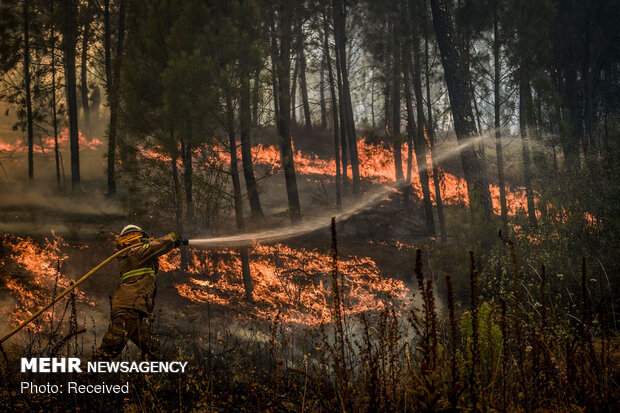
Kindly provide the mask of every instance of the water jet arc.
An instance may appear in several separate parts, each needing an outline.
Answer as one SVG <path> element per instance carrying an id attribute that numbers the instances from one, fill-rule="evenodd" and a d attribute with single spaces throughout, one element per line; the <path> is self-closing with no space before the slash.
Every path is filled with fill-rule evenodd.
<path id="1" fill-rule="evenodd" d="M 406 187 L 412 184 L 407 182 L 398 182 L 392 186 L 370 195 L 368 199 L 363 202 L 344 211 L 315 218 L 302 224 L 282 229 L 267 230 L 258 232 L 239 234 L 235 235 L 198 239 L 189 239 L 189 245 L 197 247 L 210 248 L 228 248 L 245 246 L 249 246 L 254 243 L 259 242 L 266 243 L 285 240 L 306 234 L 321 229 L 329 227 L 331 217 L 334 216 L 337 221 L 342 221 L 360 213 L 379 202 L 384 197 L 388 194 Z M 457 145 L 444 153 L 436 157 L 436 161 L 441 161 L 459 153 L 464 148 L 476 144 L 482 140 L 484 136 L 480 135 L 472 138 L 464 142 L 462 141 Z M 424 164 L 421 169 L 428 170 L 428 165 Z"/>

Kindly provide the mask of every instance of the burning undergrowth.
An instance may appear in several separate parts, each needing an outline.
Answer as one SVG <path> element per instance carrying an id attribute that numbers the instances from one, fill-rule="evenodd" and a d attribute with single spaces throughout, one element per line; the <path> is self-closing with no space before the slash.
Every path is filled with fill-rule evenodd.
<path id="1" fill-rule="evenodd" d="M 330 322 L 330 289 L 329 272 L 332 260 L 328 254 L 313 249 L 295 248 L 282 244 L 269 245 L 254 245 L 250 251 L 250 266 L 254 289 L 254 303 L 250 306 L 245 302 L 239 255 L 234 249 L 189 251 L 190 260 L 183 281 L 175 282 L 172 290 L 189 304 L 217 306 L 239 318 L 270 321 L 278 314 L 282 323 L 314 327 Z M 19 324 L 63 290 L 82 274 L 67 274 L 65 262 L 72 250 L 88 248 L 84 245 L 72 246 L 55 233 L 41 242 L 6 234 L 1 238 L 3 255 L 0 259 L 0 267 L 5 275 L 3 283 L 4 300 L 0 310 L 7 318 L 11 327 Z M 348 256 L 340 260 L 339 267 L 342 283 L 342 294 L 347 314 L 358 314 L 368 311 L 379 311 L 392 306 L 399 308 L 405 304 L 409 290 L 402 281 L 384 276 L 375 261 L 368 257 Z M 165 272 L 179 271 L 181 254 L 176 250 L 160 259 L 160 271 Z M 78 301 L 94 306 L 81 290 L 75 296 Z M 51 316 L 49 311 L 43 315 L 43 320 Z"/>
<path id="2" fill-rule="evenodd" d="M 55 294 L 69 287 L 72 282 L 67 274 L 63 272 L 63 264 L 68 257 L 67 251 L 70 247 L 61 237 L 53 234 L 40 243 L 30 238 L 24 238 L 7 234 L 0 237 L 1 249 L 4 255 L 0 259 L 0 272 L 4 274 L 3 281 L 3 289 L 6 295 L 3 302 L 8 303 L 1 306 L 1 312 L 8 318 L 9 324 L 14 326 L 22 322 L 44 305 L 51 301 Z M 79 292 L 75 295 L 77 300 L 94 305 L 85 298 L 84 292 Z M 50 317 L 50 313 L 46 312 L 42 317 Z"/>
<path id="3" fill-rule="evenodd" d="M 363 137 L 358 143 L 359 170 L 361 179 L 371 184 L 384 185 L 396 182 L 393 150 L 387 146 L 375 144 Z M 335 159 L 328 157 L 321 157 L 314 153 L 294 150 L 295 167 L 297 174 L 310 182 L 318 182 L 316 177 L 320 177 L 322 183 L 334 183 L 336 175 L 336 166 Z M 444 203 L 455 205 L 469 205 L 466 180 L 438 167 L 441 195 Z M 279 148 L 272 145 L 258 144 L 251 149 L 253 163 L 266 176 L 282 172 Z M 209 156 L 205 158 L 206 148 L 196 149 L 194 158 L 208 168 L 226 168 L 230 160 L 228 149 L 222 145 L 212 148 Z M 508 214 L 512 216 L 520 209 L 526 209 L 525 189 L 521 187 L 513 187 L 506 190 Z M 418 198 L 422 198 L 422 188 L 418 172 L 417 160 L 415 156 L 411 160 L 412 169 L 411 180 L 413 191 Z M 150 145 L 142 149 L 141 154 L 146 158 L 170 163 L 170 157 L 157 150 L 157 146 Z M 494 212 L 500 215 L 500 192 L 497 184 L 489 184 Z M 430 177 L 429 187 L 433 188 L 433 172 L 431 155 L 427 154 L 425 167 Z M 405 145 L 401 152 L 403 166 L 408 163 L 408 151 Z M 350 167 L 342 174 L 351 178 Z M 436 202 L 435 192 L 431 191 L 431 202 Z M 178 168 L 182 167 L 181 160 L 178 160 Z"/>
<path id="4" fill-rule="evenodd" d="M 301 248 L 296 249 L 283 244 L 268 245 L 254 245 L 250 251 L 250 267 L 254 285 L 254 302 L 249 314 L 238 312 L 242 315 L 265 320 L 273 319 L 278 313 L 281 322 L 313 326 L 318 326 L 330 321 L 330 289 L 329 272 L 332 257 L 316 250 Z M 175 284 L 176 291 L 183 297 L 197 303 L 210 303 L 237 309 L 244 305 L 244 293 L 241 272 L 241 262 L 236 251 L 227 249 L 215 251 L 194 251 L 188 270 L 191 275 L 188 281 Z M 375 262 L 370 257 L 349 257 L 340 259 L 339 268 L 342 281 L 342 294 L 347 314 L 358 314 L 369 311 L 379 311 L 392 306 L 399 308 L 405 303 L 408 289 L 402 281 L 383 276 Z M 180 257 L 179 253 L 173 253 L 160 260 L 162 271 L 179 269 Z"/>

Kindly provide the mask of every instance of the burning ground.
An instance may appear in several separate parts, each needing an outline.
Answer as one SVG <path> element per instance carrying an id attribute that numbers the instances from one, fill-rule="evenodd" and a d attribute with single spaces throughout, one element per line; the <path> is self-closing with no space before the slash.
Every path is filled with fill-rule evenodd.
<path id="1" fill-rule="evenodd" d="M 207 304 L 240 320 L 279 321 L 286 324 L 317 327 L 330 321 L 329 276 L 331 259 L 325 246 L 329 244 L 329 233 L 318 231 L 291 242 L 252 246 L 250 270 L 254 281 L 255 304 L 249 305 L 244 301 L 240 261 L 236 251 L 227 249 L 211 250 L 189 250 L 187 270 L 179 271 L 181 260 L 178 250 L 161 259 L 160 293 L 157 301 L 161 307 L 192 308 L 197 314 Z M 1 223 L 4 230 L 23 235 L 3 235 L 2 273 L 9 275 L 4 279 L 2 310 L 12 326 L 24 319 L 53 296 L 112 252 L 110 236 L 126 219 L 120 208 L 96 194 L 69 200 L 53 195 L 39 195 L 35 190 L 8 193 L 0 206 L 1 213 L 8 218 Z M 343 285 L 343 301 L 348 315 L 379 311 L 389 307 L 402 308 L 412 296 L 410 289 L 411 272 L 402 269 L 411 262 L 412 246 L 423 243 L 421 212 L 414 207 L 422 191 L 417 173 L 412 174 L 414 201 L 407 213 L 402 212 L 396 191 L 386 189 L 395 178 L 393 154 L 387 146 L 364 139 L 359 142 L 360 175 L 367 190 L 376 189 L 387 191 L 377 204 L 339 224 L 339 231 L 351 247 L 338 263 Z M 336 166 L 328 150 L 309 151 L 302 139 L 300 146 L 304 149 L 294 151 L 299 183 L 313 189 L 300 192 L 308 195 L 306 217 L 323 216 L 326 207 L 331 208 Z M 266 141 L 253 147 L 254 163 L 265 179 L 262 189 L 265 205 L 281 203 L 275 193 L 284 193 L 278 148 Z M 87 305 L 105 324 L 108 300 L 116 282 L 115 269 L 111 266 L 86 284 L 85 291 L 75 297 L 78 303 Z M 447 161 L 439 170 L 441 177 L 440 185 L 444 202 L 455 207 L 468 205 L 466 185 Z M 508 194 L 509 213 L 513 215 L 525 205 L 523 189 L 513 188 Z M 95 138 L 88 140 L 82 136 L 84 152 L 102 153 L 102 142 Z M 154 146 L 140 153 L 146 160 L 169 163 Z M 223 148 L 216 149 L 209 159 L 223 169 L 229 157 Z M 13 153 L 12 162 L 21 163 L 19 145 L 1 149 Z M 497 186 L 491 185 L 494 207 L 499 212 L 499 192 Z M 39 149 L 42 154 L 51 152 L 50 142 L 45 140 Z M 66 136 L 61 134 L 60 149 L 66 151 Z M 384 256 L 401 256 L 394 262 L 385 261 Z M 49 233 L 55 230 L 72 241 L 67 242 L 59 235 Z M 403 148 L 403 164 L 407 165 L 407 150 Z M 417 171 L 415 156 L 412 160 L 412 171 Z M 429 154 L 426 167 L 432 172 Z M 197 150 L 195 159 L 200 160 L 202 154 Z M 38 234 L 35 241 L 27 234 Z M 272 207 L 271 213 L 277 212 L 279 207 Z"/>
<path id="2" fill-rule="evenodd" d="M 222 412 L 234 407 L 277 406 L 293 410 L 307 400 L 318 411 L 324 399 L 337 400 L 329 381 L 345 373 L 361 396 L 349 392 L 345 397 L 363 405 L 370 383 L 378 383 L 397 405 L 411 386 L 423 386 L 396 379 L 391 372 L 408 371 L 403 377 L 430 378 L 417 372 L 419 361 L 432 358 L 429 348 L 438 344 L 436 372 L 454 353 L 461 370 L 470 368 L 467 311 L 456 322 L 465 344 L 457 350 L 447 342 L 449 321 L 444 274 L 453 274 L 454 294 L 464 303 L 470 292 L 469 267 L 461 237 L 469 231 L 466 218 L 467 190 L 457 163 L 452 158 L 440 162 L 441 187 L 450 229 L 448 244 L 424 236 L 418 175 L 412 174 L 413 196 L 405 204 L 402 193 L 391 186 L 394 179 L 393 153 L 386 145 L 365 139 L 359 145 L 362 184 L 366 195 L 355 202 L 348 193 L 343 208 L 356 212 L 337 223 L 339 305 L 334 297 L 328 218 L 338 213 L 334 207 L 335 164 L 328 151 L 311 151 L 301 142 L 295 156 L 305 223 L 325 220 L 325 226 L 306 231 L 296 238 L 252 244 L 249 252 L 254 302 L 246 302 L 238 250 L 217 246 L 211 249 L 189 248 L 185 257 L 177 249 L 161 259 L 153 326 L 166 359 L 189 358 L 194 369 L 183 380 L 183 390 L 179 391 L 177 379 L 152 384 L 128 377 L 134 385 L 148 390 L 137 397 L 146 404 L 181 396 L 196 401 L 208 400 Z M 8 331 L 113 252 L 115 232 L 134 217 L 117 202 L 112 202 L 99 193 L 59 196 L 50 188 L 20 189 L 12 193 L 5 187 L 0 209 L 2 235 L 0 241 L 0 312 L 5 320 L 0 334 Z M 71 354 L 86 358 L 101 339 L 109 321 L 110 298 L 118 281 L 117 263 L 113 263 L 81 285 L 77 293 L 60 302 L 3 346 L 11 363 L 21 354 Z M 252 149 L 268 219 L 252 232 L 289 224 L 283 207 L 284 184 L 277 147 L 266 140 Z M 531 323 L 523 321 L 523 335 L 533 348 L 527 369 L 543 369 L 556 381 L 554 386 L 566 386 L 569 360 L 586 374 L 590 360 L 580 352 L 572 361 Z M 530 233 L 520 238 L 524 201 L 523 189 L 512 186 L 507 197 L 514 239 L 522 252 L 530 248 L 561 249 L 565 233 Z M 482 356 L 498 359 L 504 344 L 497 336 L 506 322 L 498 304 L 485 304 L 480 308 L 485 338 Z M 582 233 L 601 230 L 603 224 L 593 215 L 579 215 L 550 205 L 541 218 L 575 232 L 570 225 L 579 217 Z M 507 291 L 510 258 L 505 250 L 494 249 L 498 261 L 482 269 L 485 278 L 480 288 Z M 528 294 L 522 306 L 523 320 L 540 317 L 544 292 L 530 294 L 539 274 L 525 272 L 523 284 Z M 182 235 L 215 237 L 236 232 L 231 215 L 218 216 L 219 227 L 206 234 L 189 229 Z M 170 221 L 149 213 L 138 222 L 158 236 L 172 229 Z M 155 165 L 172 163 L 154 147 L 142 152 L 140 161 Z M 210 155 L 207 167 L 225 169 L 229 158 L 222 147 Z M 425 278 L 416 271 L 416 246 L 423 249 Z M 483 370 L 484 380 L 491 384 L 502 370 L 497 366 Z M 539 364 L 541 341 L 553 351 L 554 358 Z M 494 210 L 499 211 L 499 189 L 491 185 Z M 132 344 L 120 357 L 137 359 L 137 350 Z M 567 302 L 563 288 L 553 290 L 554 300 Z M 196 162 L 205 160 L 204 154 L 196 153 Z M 337 330 L 337 319 L 342 320 L 343 332 Z M 550 311 L 564 311 L 554 303 Z M 603 351 L 609 343 L 596 343 Z M 562 326 L 556 334 L 567 334 Z M 511 352 L 511 363 L 518 361 Z M 0 394 L 5 399 L 16 395 Z"/>
<path id="3" fill-rule="evenodd" d="M 188 268 L 185 273 L 179 273 L 180 255 L 178 249 L 160 259 L 159 287 L 156 311 L 161 308 L 164 313 L 183 313 L 189 307 L 196 311 L 207 305 L 219 312 L 223 311 L 233 318 L 243 321 L 256 320 L 268 323 L 278 317 L 282 323 L 315 328 L 330 321 L 330 296 L 329 275 L 332 259 L 328 254 L 310 246 L 313 242 L 305 242 L 306 247 L 280 244 L 270 245 L 255 245 L 250 252 L 252 273 L 254 281 L 255 302 L 251 305 L 244 302 L 240 260 L 234 250 L 190 251 Z M 112 246 L 104 241 L 85 244 L 65 242 L 61 237 L 53 235 L 41 242 L 28 238 L 4 235 L 2 239 L 3 256 L 0 262 L 0 271 L 5 275 L 1 311 L 8 321 L 5 330 L 16 325 L 49 301 L 54 295 L 67 287 L 91 266 L 105 258 L 105 251 Z M 343 300 L 347 306 L 347 314 L 353 315 L 368 311 L 378 311 L 393 306 L 402 307 L 410 296 L 409 289 L 403 280 L 388 276 L 370 256 L 348 256 L 341 259 L 339 266 L 343 284 Z M 112 293 L 117 281 L 116 267 L 112 264 L 93 277 L 75 297 L 82 312 L 99 314 L 96 318 L 104 319 L 108 304 L 107 295 Z M 51 309 L 39 322 L 39 327 L 52 321 Z M 63 302 L 55 306 L 57 311 L 65 306 Z"/>

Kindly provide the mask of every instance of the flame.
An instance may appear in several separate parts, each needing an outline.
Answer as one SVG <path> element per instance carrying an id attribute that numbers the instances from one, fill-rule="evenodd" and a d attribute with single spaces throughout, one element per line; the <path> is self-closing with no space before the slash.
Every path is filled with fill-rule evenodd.
<path id="1" fill-rule="evenodd" d="M 54 295 L 69 287 L 71 280 L 61 270 L 62 264 L 69 257 L 64 250 L 68 245 L 62 238 L 52 233 L 52 238 L 46 238 L 42 245 L 29 238 L 23 238 L 6 234 L 0 239 L 2 247 L 7 253 L 0 263 L 6 273 L 4 281 L 4 288 L 14 300 L 16 304 L 0 306 L 2 313 L 7 314 L 10 325 L 17 325 L 26 319 L 44 305 L 50 302 Z M 77 292 L 77 298 L 81 301 L 86 301 L 83 292 Z M 42 317 L 50 317 L 48 313 Z"/>
<path id="2" fill-rule="evenodd" d="M 81 130 L 78 133 L 78 140 L 81 151 L 85 149 L 94 151 L 103 148 L 103 142 L 98 138 L 95 137 L 88 139 Z M 17 153 L 21 154 L 27 152 L 28 148 L 27 143 L 20 139 L 13 143 L 11 143 L 0 141 L 0 152 L 4 152 Z M 47 153 L 54 150 L 55 145 L 53 136 L 44 137 L 33 146 L 33 153 Z M 69 145 L 69 132 L 68 128 L 65 128 L 59 133 L 58 138 L 59 150 L 67 150 Z"/>
<path id="3" fill-rule="evenodd" d="M 376 184 L 384 184 L 395 182 L 396 178 L 392 149 L 387 147 L 370 143 L 365 137 L 358 142 L 358 152 L 360 179 Z M 311 180 L 317 175 L 331 179 L 335 179 L 336 173 L 336 166 L 334 158 L 324 159 L 315 154 L 294 150 L 294 161 L 297 174 Z M 468 205 L 467 185 L 465 179 L 437 168 L 441 175 L 440 188 L 443 202 L 447 204 Z M 282 172 L 279 147 L 271 145 L 258 144 L 251 149 L 254 164 L 266 166 L 275 173 Z M 519 209 L 526 209 L 527 204 L 524 187 L 506 188 L 508 215 L 514 216 Z M 418 171 L 417 160 L 414 155 L 411 160 L 412 164 L 411 185 L 417 197 L 422 199 L 423 193 Z M 171 158 L 155 146 L 141 148 L 140 153 L 147 158 L 170 162 Z M 229 154 L 224 146 L 220 144 L 213 149 L 213 161 L 221 167 L 228 164 L 230 160 Z M 431 189 L 431 201 L 435 203 L 434 179 L 431 154 L 426 153 L 426 167 L 429 177 L 429 185 Z M 490 184 L 493 209 L 496 214 L 501 214 L 499 186 Z M 407 147 L 403 146 L 402 153 L 403 165 L 408 164 Z M 202 150 L 198 147 L 195 151 L 195 157 L 199 158 Z"/>
<path id="4" fill-rule="evenodd" d="M 281 322 L 313 326 L 317 326 L 331 321 L 331 294 L 329 273 L 332 260 L 328 254 L 303 248 L 298 249 L 282 244 L 276 244 L 271 246 L 255 245 L 250 252 L 250 268 L 253 284 L 255 302 L 250 310 L 242 311 L 244 294 L 240 259 L 234 251 L 226 249 L 214 252 L 196 251 L 187 271 L 193 275 L 189 280 L 174 285 L 179 295 L 195 303 L 209 303 L 237 309 L 236 313 L 264 320 L 273 319 L 279 310 Z M 402 281 L 382 276 L 375 262 L 369 257 L 347 257 L 339 260 L 339 273 L 343 276 L 342 295 L 346 314 L 357 314 L 367 311 L 376 311 L 393 304 L 397 307 L 404 303 L 408 290 Z M 174 252 L 160 259 L 160 270 L 170 271 L 178 268 L 180 261 L 179 252 Z"/>

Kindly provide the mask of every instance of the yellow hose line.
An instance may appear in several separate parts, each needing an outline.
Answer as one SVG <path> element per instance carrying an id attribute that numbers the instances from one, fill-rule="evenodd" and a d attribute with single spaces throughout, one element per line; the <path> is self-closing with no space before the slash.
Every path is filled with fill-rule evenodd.
<path id="1" fill-rule="evenodd" d="M 117 252 L 92 269 L 72 285 L 54 298 L 49 304 L 42 308 L 3 337 L 0 340 L 0 344 L 1 344 L 35 319 L 79 285 L 115 258 L 125 252 L 137 246 L 135 244 L 125 248 Z"/>

